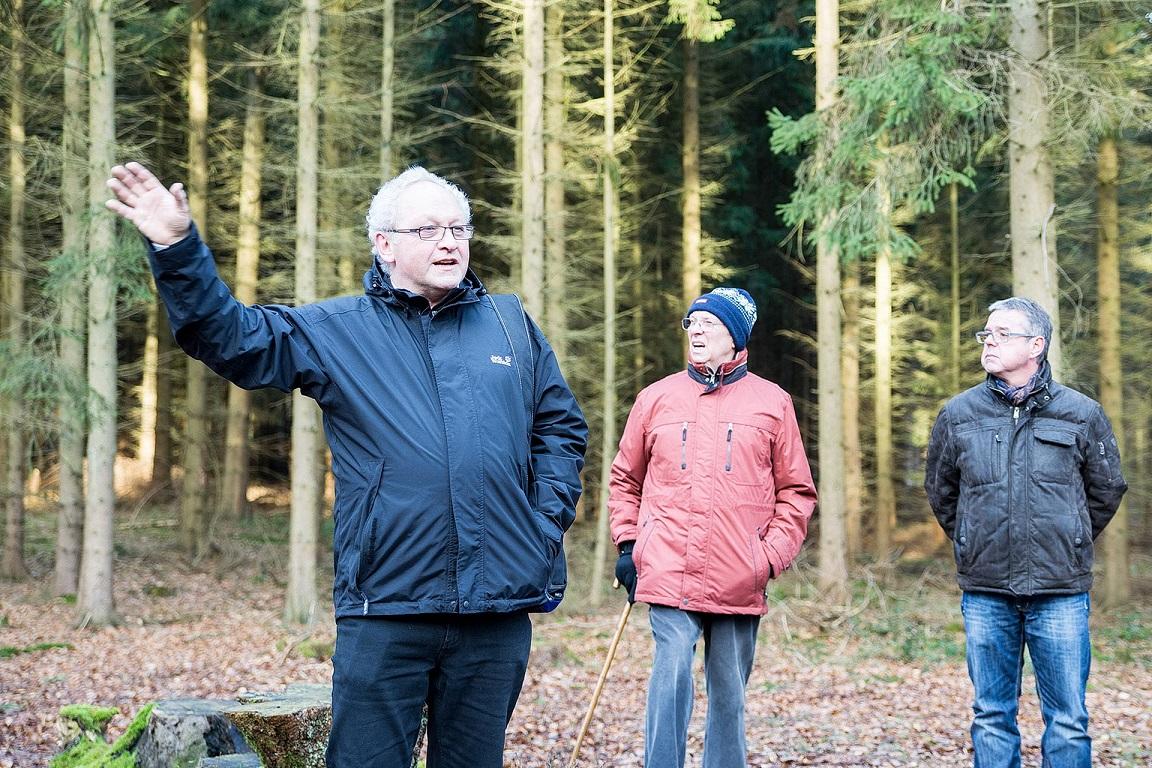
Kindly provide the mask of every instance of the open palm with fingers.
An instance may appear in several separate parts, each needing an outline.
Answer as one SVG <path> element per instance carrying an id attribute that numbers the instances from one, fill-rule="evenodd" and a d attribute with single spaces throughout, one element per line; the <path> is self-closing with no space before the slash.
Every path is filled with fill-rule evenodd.
<path id="1" fill-rule="evenodd" d="M 187 194 L 180 182 L 166 189 L 151 171 L 139 163 L 131 162 L 113 167 L 107 185 L 116 198 L 105 203 L 108 208 L 133 224 L 145 238 L 154 243 L 168 245 L 183 239 L 190 232 L 191 222 Z"/>

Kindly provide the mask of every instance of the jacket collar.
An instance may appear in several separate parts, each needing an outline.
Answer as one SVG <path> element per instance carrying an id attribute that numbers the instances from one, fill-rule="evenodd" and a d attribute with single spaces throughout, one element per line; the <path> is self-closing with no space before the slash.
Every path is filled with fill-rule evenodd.
<path id="1" fill-rule="evenodd" d="M 705 386 L 705 393 L 711 392 L 723 385 L 733 383 L 746 375 L 748 371 L 747 366 L 748 354 L 747 349 L 743 349 L 731 360 L 724 363 L 715 372 L 705 364 L 689 364 L 687 370 L 690 377 Z"/>
<path id="2" fill-rule="evenodd" d="M 364 288 L 367 295 L 380 297 L 388 304 L 407 313 L 418 314 L 431 310 L 428 300 L 424 297 L 406 289 L 397 288 L 393 286 L 389 275 L 385 273 L 378 263 L 374 260 L 372 268 L 367 271 L 364 277 Z M 469 268 L 460 284 L 441 302 L 434 309 L 435 313 L 456 304 L 474 302 L 488 292 L 478 276 Z"/>
<path id="3" fill-rule="evenodd" d="M 1051 387 L 1053 383 L 1050 363 L 1045 360 L 1029 382 L 1027 392 L 1022 396 L 1018 394 L 1019 390 L 1015 390 L 1003 380 L 988 373 L 985 386 L 997 397 L 1012 406 L 1022 406 L 1030 403 L 1040 393 L 1051 393 Z M 1019 398 L 1019 402 L 1014 398 Z"/>

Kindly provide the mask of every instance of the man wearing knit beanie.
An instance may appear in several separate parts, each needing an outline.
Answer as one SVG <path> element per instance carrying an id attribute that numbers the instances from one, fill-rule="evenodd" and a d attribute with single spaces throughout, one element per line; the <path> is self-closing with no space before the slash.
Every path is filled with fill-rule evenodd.
<path id="1" fill-rule="evenodd" d="M 760 618 L 767 610 L 765 594 L 769 580 L 781 577 L 799 553 L 817 497 L 791 398 L 779 386 L 749 371 L 747 342 L 758 313 L 753 298 L 745 290 L 720 286 L 693 301 L 680 321 L 688 336 L 688 368 L 659 380 L 638 393 L 611 468 L 609 507 L 612 536 L 619 552 L 615 575 L 628 590 L 628 600 L 648 603 L 655 649 L 648 691 L 644 768 L 684 768 L 694 695 L 693 664 L 697 643 L 703 638 L 708 704 L 702 765 L 707 768 L 747 765 L 744 719 L 745 691 L 752 667 Z"/>
<path id="2" fill-rule="evenodd" d="M 757 307 L 750 294 L 742 288 L 720 287 L 699 297 L 691 303 L 685 315 L 685 330 L 689 318 L 694 312 L 705 311 L 715 315 L 724 325 L 732 336 L 735 351 L 738 352 L 746 348 L 748 337 L 757 317 Z"/>

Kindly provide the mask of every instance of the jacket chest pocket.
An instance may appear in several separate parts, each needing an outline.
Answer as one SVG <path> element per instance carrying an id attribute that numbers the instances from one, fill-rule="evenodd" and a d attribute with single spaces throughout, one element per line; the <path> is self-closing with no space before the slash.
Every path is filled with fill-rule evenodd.
<path id="1" fill-rule="evenodd" d="M 1067 428 L 1037 425 L 1033 430 L 1031 469 L 1034 475 L 1047 481 L 1066 485 L 1079 477 L 1080 463 L 1076 432 Z"/>
<path id="2" fill-rule="evenodd" d="M 957 463 L 966 482 L 972 485 L 980 485 L 998 482 L 1003 479 L 1006 471 L 1008 451 L 1008 443 L 1011 433 L 1007 425 L 988 424 L 974 427 L 957 433 L 956 438 L 958 445 Z"/>
<path id="3" fill-rule="evenodd" d="M 735 421 L 729 422 L 722 421 L 718 426 L 716 464 L 720 474 L 734 484 L 743 485 L 764 485 L 772 482 L 771 465 L 771 449 L 775 436 L 771 431 L 763 426 Z"/>
<path id="4" fill-rule="evenodd" d="M 690 475 L 690 467 L 697 440 L 695 423 L 685 420 L 670 420 L 651 427 L 647 438 L 649 458 L 648 473 L 649 479 L 666 485 L 670 484 L 687 483 Z"/>

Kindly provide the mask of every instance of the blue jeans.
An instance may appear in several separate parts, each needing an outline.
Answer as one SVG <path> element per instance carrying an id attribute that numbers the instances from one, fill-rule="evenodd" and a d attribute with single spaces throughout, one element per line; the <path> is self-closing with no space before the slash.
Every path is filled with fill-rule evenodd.
<path id="1" fill-rule="evenodd" d="M 708 701 L 704 743 L 703 768 L 743 768 L 747 765 L 744 726 L 745 692 L 753 662 L 760 616 L 703 614 L 653 604 L 648 612 L 655 643 L 655 651 L 648 694 L 644 764 L 646 768 L 682 768 L 685 764 L 687 735 L 693 704 L 694 688 L 692 666 L 697 641 L 703 636 L 705 644 L 705 676 Z"/>
<path id="2" fill-rule="evenodd" d="M 421 720 L 422 704 L 428 703 L 427 768 L 502 768 L 505 733 L 524 680 L 531 641 L 531 620 L 526 613 L 448 617 L 352 617 L 339 619 L 333 663 L 333 723 L 326 756 L 327 768 L 406 768 L 410 765 Z"/>
<path id="3" fill-rule="evenodd" d="M 967 641 L 967 663 L 975 694 L 972 730 L 975 768 L 1020 768 L 1020 737 L 1017 720 L 1025 647 L 1032 662 L 1045 730 L 1041 742 L 1043 768 L 1090 768 L 1092 754 L 1085 695 L 1090 666 L 1089 594 L 1013 598 L 989 593 L 965 592 L 961 602 Z"/>

